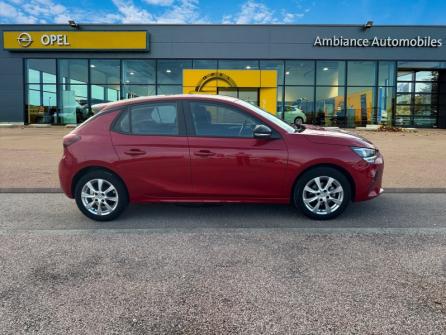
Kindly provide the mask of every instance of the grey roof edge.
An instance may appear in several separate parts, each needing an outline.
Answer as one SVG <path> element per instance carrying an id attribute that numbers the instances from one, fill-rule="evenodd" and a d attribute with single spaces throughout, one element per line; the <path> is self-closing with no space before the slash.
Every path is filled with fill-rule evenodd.
<path id="1" fill-rule="evenodd" d="M 76 22 L 81 26 L 121 26 L 125 27 L 138 26 L 179 26 L 183 27 L 188 26 L 219 26 L 223 27 L 227 26 L 232 27 L 273 27 L 362 27 L 365 23 L 339 24 L 322 24 L 318 23 L 310 24 L 234 24 L 212 23 L 199 23 L 193 24 L 175 23 L 146 23 L 124 24 L 102 23 L 88 23 Z M 434 24 L 419 25 L 401 24 L 373 24 L 371 29 L 379 27 L 403 27 L 440 28 L 446 28 L 446 25 Z M 33 27 L 69 27 L 68 23 L 66 24 L 0 24 L 0 27 L 17 27 L 22 26 Z"/>

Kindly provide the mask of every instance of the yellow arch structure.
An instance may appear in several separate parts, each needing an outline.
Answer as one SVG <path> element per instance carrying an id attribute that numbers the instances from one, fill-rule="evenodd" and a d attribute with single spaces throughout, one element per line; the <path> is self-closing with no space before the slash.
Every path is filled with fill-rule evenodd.
<path id="1" fill-rule="evenodd" d="M 217 94 L 219 88 L 250 88 L 259 90 L 259 104 L 261 108 L 273 114 L 277 112 L 277 70 L 227 70 L 223 69 L 219 70 L 211 69 L 185 69 L 183 72 L 183 93 L 188 94 Z"/>

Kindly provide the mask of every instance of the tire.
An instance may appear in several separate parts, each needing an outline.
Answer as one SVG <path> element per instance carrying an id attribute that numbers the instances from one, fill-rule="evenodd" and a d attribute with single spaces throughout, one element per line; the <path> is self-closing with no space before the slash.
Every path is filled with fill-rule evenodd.
<path id="1" fill-rule="evenodd" d="M 298 180 L 294 189 L 294 204 L 301 210 L 303 214 L 312 219 L 319 220 L 328 220 L 333 219 L 340 215 L 345 210 L 349 203 L 351 198 L 351 184 L 345 175 L 336 169 L 328 167 L 317 167 L 304 173 Z M 330 184 L 328 190 L 325 189 L 328 183 Z M 318 180 L 320 187 L 318 188 Z"/>
<path id="2" fill-rule="evenodd" d="M 98 221 L 109 221 L 115 219 L 124 211 L 128 204 L 128 195 L 126 187 L 118 177 L 107 171 L 96 170 L 98 171 L 92 171 L 81 177 L 75 186 L 75 197 L 76 203 L 79 209 L 83 214 L 91 219 Z M 97 192 L 100 188 L 104 192 Z"/>
<path id="3" fill-rule="evenodd" d="M 299 126 L 303 124 L 304 122 L 303 123 L 303 118 L 301 117 L 296 117 L 294 120 L 294 124 L 297 126 Z"/>

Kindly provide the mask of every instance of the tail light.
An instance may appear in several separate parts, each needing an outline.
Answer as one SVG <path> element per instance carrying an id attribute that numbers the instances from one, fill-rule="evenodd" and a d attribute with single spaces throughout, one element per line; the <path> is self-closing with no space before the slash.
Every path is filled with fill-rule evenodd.
<path id="1" fill-rule="evenodd" d="M 65 148 L 73 144 L 81 139 L 81 137 L 79 135 L 75 134 L 67 134 L 69 135 L 64 136 L 63 140 L 63 144 L 64 148 Z"/>

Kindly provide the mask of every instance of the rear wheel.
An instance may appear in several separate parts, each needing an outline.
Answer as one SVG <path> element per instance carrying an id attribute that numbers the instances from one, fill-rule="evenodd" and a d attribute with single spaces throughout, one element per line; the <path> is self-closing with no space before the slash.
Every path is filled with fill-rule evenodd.
<path id="1" fill-rule="evenodd" d="M 318 167 L 307 172 L 299 178 L 294 191 L 294 201 L 296 206 L 300 208 L 305 215 L 313 219 L 320 220 L 327 220 L 332 219 L 338 216 L 344 211 L 351 199 L 351 186 L 348 180 L 343 173 L 333 168 L 327 167 Z"/>
<path id="2" fill-rule="evenodd" d="M 111 173 L 106 171 L 93 171 L 80 178 L 75 188 L 75 199 L 78 207 L 84 215 L 94 220 L 101 221 L 108 221 L 117 218 L 124 210 L 128 203 L 128 197 L 126 189 L 121 180 Z"/>

